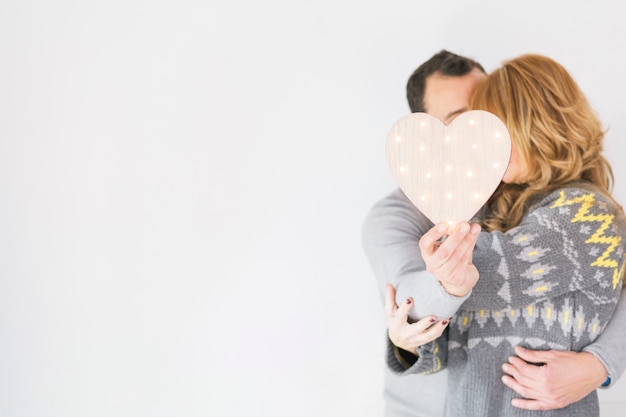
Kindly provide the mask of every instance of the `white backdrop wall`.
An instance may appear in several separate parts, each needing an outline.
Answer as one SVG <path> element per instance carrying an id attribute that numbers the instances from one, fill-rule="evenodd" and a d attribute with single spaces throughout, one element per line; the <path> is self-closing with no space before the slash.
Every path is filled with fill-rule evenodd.
<path id="1" fill-rule="evenodd" d="M 1 1 L 0 12 L 0 416 L 376 416 L 381 414 L 384 328 L 382 305 L 360 244 L 360 226 L 369 207 L 395 187 L 384 161 L 383 141 L 392 123 L 408 111 L 404 94 L 405 81 L 416 66 L 442 48 L 474 57 L 490 71 L 504 60 L 529 51 L 549 55 L 564 64 L 583 88 L 609 130 L 606 148 L 615 169 L 618 200 L 626 202 L 624 94 L 626 90 L 623 51 L 625 6 L 615 1 L 438 2 L 298 1 Z M 626 385 L 622 382 L 602 396 L 604 411 L 624 400 Z"/>

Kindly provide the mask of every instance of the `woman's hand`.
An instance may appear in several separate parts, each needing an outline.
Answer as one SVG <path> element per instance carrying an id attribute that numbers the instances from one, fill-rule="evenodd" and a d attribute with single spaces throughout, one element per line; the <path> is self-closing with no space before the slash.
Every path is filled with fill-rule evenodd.
<path id="1" fill-rule="evenodd" d="M 471 290 L 478 280 L 479 274 L 472 262 L 472 253 L 481 229 L 478 224 L 470 224 L 466 222 L 461 222 L 456 226 L 451 234 L 447 236 L 443 242 L 438 241 L 445 236 L 449 227 L 444 223 L 440 223 L 423 235 L 419 242 L 419 246 L 428 271 L 436 277 L 448 293 L 455 296 L 464 296 Z"/>
<path id="2" fill-rule="evenodd" d="M 389 338 L 394 345 L 411 353 L 416 354 L 418 347 L 434 340 L 440 336 L 449 322 L 448 318 L 440 321 L 434 316 L 428 316 L 414 323 L 408 323 L 408 313 L 413 304 L 413 300 L 409 298 L 399 307 L 395 304 L 395 289 L 391 284 L 387 284 L 386 289 L 386 295 L 385 310 L 386 314 Z"/>

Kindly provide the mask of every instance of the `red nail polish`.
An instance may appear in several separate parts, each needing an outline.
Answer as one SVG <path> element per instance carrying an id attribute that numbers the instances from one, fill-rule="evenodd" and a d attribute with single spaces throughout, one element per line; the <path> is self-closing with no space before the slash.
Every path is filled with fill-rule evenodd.
<path id="1" fill-rule="evenodd" d="M 442 326 L 443 324 L 444 326 L 448 324 L 448 320 L 443 320 L 442 322 Z"/>
<path id="2" fill-rule="evenodd" d="M 437 320 L 436 319 L 432 317 L 428 320 L 432 323 L 433 323 Z"/>
<path id="3" fill-rule="evenodd" d="M 412 301 L 409 297 L 406 301 L 407 304 L 411 304 L 412 302 Z"/>

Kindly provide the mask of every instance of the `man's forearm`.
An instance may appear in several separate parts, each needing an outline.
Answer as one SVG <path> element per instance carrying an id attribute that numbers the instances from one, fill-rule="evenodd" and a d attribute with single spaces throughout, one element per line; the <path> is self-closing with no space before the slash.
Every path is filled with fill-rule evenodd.
<path id="1" fill-rule="evenodd" d="M 622 375 L 626 367 L 626 337 L 626 289 L 622 288 L 621 296 L 615 312 L 610 321 L 600 336 L 593 342 L 582 350 L 593 353 L 604 365 L 611 378 L 611 384 L 618 380 Z"/>

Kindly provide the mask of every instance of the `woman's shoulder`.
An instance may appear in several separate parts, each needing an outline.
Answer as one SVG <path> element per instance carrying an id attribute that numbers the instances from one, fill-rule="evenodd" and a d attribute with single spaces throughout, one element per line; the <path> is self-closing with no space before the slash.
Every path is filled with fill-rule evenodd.
<path id="1" fill-rule="evenodd" d="M 576 216 L 583 216 L 614 215 L 617 222 L 622 224 L 626 224 L 626 219 L 624 216 L 624 212 L 617 202 L 601 188 L 591 183 L 579 183 L 574 183 L 549 191 L 538 198 L 530 209 L 529 213 L 539 209 L 556 209 L 556 213 L 570 212 Z"/>
<path id="2" fill-rule="evenodd" d="M 542 207 L 556 208 L 575 207 L 586 212 L 621 213 L 621 209 L 617 203 L 603 190 L 594 184 L 577 182 L 550 191 L 541 196 L 534 206 L 535 208 Z"/>

